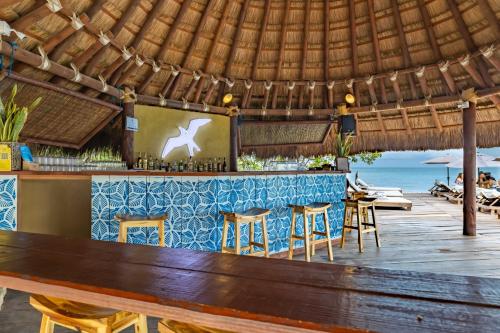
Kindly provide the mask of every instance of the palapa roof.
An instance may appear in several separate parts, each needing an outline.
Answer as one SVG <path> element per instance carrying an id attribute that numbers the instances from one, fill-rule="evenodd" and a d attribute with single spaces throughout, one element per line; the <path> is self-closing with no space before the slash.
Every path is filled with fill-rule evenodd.
<path id="1" fill-rule="evenodd" d="M 14 72 L 117 104 L 124 88 L 134 89 L 140 103 L 162 105 L 222 114 L 221 99 L 225 93 L 232 92 L 241 112 L 240 146 L 242 152 L 254 152 L 262 156 L 331 153 L 337 126 L 330 121 L 337 115 L 336 106 L 343 102 L 345 93 L 355 94 L 356 102 L 349 110 L 356 115 L 358 126 L 354 150 L 441 149 L 461 146 L 461 111 L 456 107 L 463 89 L 476 88 L 481 98 L 478 103 L 478 145 L 485 146 L 500 146 L 500 88 L 500 61 L 497 46 L 500 33 L 500 2 L 492 0 L 128 0 L 3 0 L 0 18 L 28 36 L 14 53 Z M 11 47 L 3 42 L 1 53 L 12 54 Z M 59 64 L 45 67 L 43 60 Z M 89 108 L 104 108 L 97 104 L 89 103 Z M 60 138 L 61 143 L 75 139 Z M 40 127 L 46 121 L 39 117 Z"/>

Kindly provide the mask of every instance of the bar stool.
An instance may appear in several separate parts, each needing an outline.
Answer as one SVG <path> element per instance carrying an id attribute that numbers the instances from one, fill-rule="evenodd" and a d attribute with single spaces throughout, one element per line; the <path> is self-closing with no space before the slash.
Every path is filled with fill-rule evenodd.
<path id="1" fill-rule="evenodd" d="M 165 245 L 164 221 L 168 218 L 167 214 L 152 216 L 126 215 L 118 214 L 114 217 L 119 223 L 119 229 L 118 242 L 124 243 L 128 242 L 127 241 L 128 228 L 143 227 L 156 227 L 158 230 L 159 245 L 164 247 Z"/>
<path id="2" fill-rule="evenodd" d="M 40 333 L 53 333 L 56 324 L 71 330 L 88 333 L 112 333 L 119 332 L 128 327 L 135 326 L 135 333 L 148 333 L 146 316 L 139 314 L 99 307 L 70 301 L 62 299 L 37 295 L 32 295 L 30 298 L 30 304 L 37 310 L 42 313 Z"/>
<path id="3" fill-rule="evenodd" d="M 296 240 L 304 240 L 305 246 L 305 258 L 307 262 L 310 262 L 311 256 L 315 254 L 315 246 L 319 243 L 327 242 L 328 254 L 329 261 L 333 261 L 333 251 L 331 241 L 327 210 L 331 207 L 331 204 L 315 202 L 308 205 L 289 205 L 292 210 L 292 217 L 289 246 L 288 257 L 289 261 L 293 258 L 294 244 Z M 296 234 L 296 219 L 298 214 L 303 215 L 304 231 L 304 235 L 302 236 Z M 323 220 L 325 232 L 316 231 L 316 214 L 323 214 Z M 311 232 L 309 232 L 309 216 L 312 216 L 311 225 Z M 317 235 L 325 237 L 321 239 L 315 239 L 316 234 Z"/>
<path id="4" fill-rule="evenodd" d="M 250 251 L 249 255 L 258 255 L 263 254 L 267 259 L 269 256 L 269 250 L 267 229 L 266 222 L 266 216 L 270 214 L 270 210 L 255 207 L 247 210 L 242 213 L 219 211 L 224 217 L 222 240 L 221 253 L 226 253 L 241 254 L 241 251 L 249 250 Z M 249 245 L 242 247 L 241 244 L 241 232 L 240 227 L 244 224 L 249 224 Z M 227 240 L 229 227 L 229 223 L 233 223 L 235 232 L 235 244 L 233 248 L 227 247 Z M 263 243 L 255 242 L 255 223 L 261 222 L 262 230 Z M 262 248 L 264 250 L 262 251 L 255 252 L 255 246 Z"/>
<path id="5" fill-rule="evenodd" d="M 161 333 L 232 333 L 227 331 L 210 328 L 206 327 L 202 327 L 191 324 L 176 321 L 172 320 L 163 319 L 158 322 L 158 332 Z"/>
<path id="6" fill-rule="evenodd" d="M 354 200 L 350 199 L 344 199 L 345 207 L 343 229 L 342 231 L 341 248 L 343 248 L 345 243 L 346 232 L 352 230 L 358 230 L 358 240 L 359 252 L 364 252 L 364 247 L 362 234 L 367 233 L 374 232 L 377 247 L 381 246 L 376 222 L 374 201 L 365 201 L 361 199 Z M 357 226 L 353 226 L 354 214 L 356 214 Z M 372 217 L 372 224 L 369 220 L 369 214 L 370 210 Z"/>

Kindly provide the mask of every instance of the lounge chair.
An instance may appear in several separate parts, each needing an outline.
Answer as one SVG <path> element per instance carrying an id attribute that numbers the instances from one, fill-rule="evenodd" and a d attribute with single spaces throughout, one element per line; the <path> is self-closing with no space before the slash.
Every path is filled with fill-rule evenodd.
<path id="1" fill-rule="evenodd" d="M 430 189 L 431 193 L 433 196 L 442 197 L 446 194 L 454 192 L 453 189 L 444 183 L 439 181 L 436 181 L 434 186 Z"/>
<path id="2" fill-rule="evenodd" d="M 373 190 L 372 188 L 368 189 L 359 186 L 354 182 L 349 179 L 348 180 L 349 186 L 356 192 L 362 192 L 368 195 L 368 196 L 393 197 L 403 197 L 403 193 L 401 191 L 393 190 Z"/>
<path id="3" fill-rule="evenodd" d="M 374 203 L 376 207 L 389 208 L 402 208 L 406 210 L 411 210 L 412 206 L 412 202 L 410 200 L 403 198 L 402 192 L 394 191 L 366 191 L 361 188 L 348 179 L 347 178 L 348 186 L 348 190 L 353 198 L 358 198 L 364 196 L 377 197 Z M 386 194 L 398 194 L 395 196 L 391 196 Z"/>
<path id="4" fill-rule="evenodd" d="M 451 187 L 449 192 L 443 193 L 442 192 L 442 196 L 452 203 L 461 204 L 463 203 L 463 187 L 459 186 L 453 186 L 455 187 Z"/>
<path id="5" fill-rule="evenodd" d="M 364 190 L 371 191 L 394 191 L 401 192 L 402 194 L 403 190 L 401 188 L 393 187 L 383 187 L 373 186 L 368 184 L 360 178 L 358 178 L 360 177 L 356 178 L 355 183 Z"/>
<path id="6" fill-rule="evenodd" d="M 493 215 L 497 215 L 500 219 L 500 192 L 494 190 L 482 189 L 478 189 L 478 203 L 477 207 L 480 212 L 489 212 Z"/>

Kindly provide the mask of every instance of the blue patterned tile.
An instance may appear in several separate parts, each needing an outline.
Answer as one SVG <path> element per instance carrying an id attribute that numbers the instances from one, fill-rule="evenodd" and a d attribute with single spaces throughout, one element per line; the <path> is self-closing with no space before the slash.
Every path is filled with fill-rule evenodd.
<path id="1" fill-rule="evenodd" d="M 195 214 L 195 209 L 200 203 L 200 196 L 197 191 L 198 177 L 184 177 L 183 175 L 180 188 L 182 195 L 181 201 L 182 223 L 182 232 L 181 236 L 183 248 L 197 248 L 195 236 L 196 232 L 195 228 L 200 225 L 200 221 L 197 220 Z"/>
<path id="2" fill-rule="evenodd" d="M 129 205 L 129 186 L 128 177 L 116 176 L 109 176 L 109 220 L 110 218 L 109 227 L 109 240 L 114 241 L 118 240 L 119 227 L 119 223 L 113 218 L 118 214 L 130 214 Z"/>
<path id="3" fill-rule="evenodd" d="M 164 190 L 165 186 L 165 178 L 161 176 L 148 176 L 147 179 L 147 188 L 146 199 L 147 207 L 146 207 L 148 215 L 162 215 L 166 213 L 165 200 L 165 194 Z M 159 245 L 158 228 L 146 228 L 146 235 L 147 243 L 151 245 Z"/>
<path id="4" fill-rule="evenodd" d="M 131 215 L 147 215 L 147 177 L 139 176 L 130 176 L 129 179 L 129 209 Z M 135 244 L 147 244 L 147 228 L 129 228 L 127 234 L 127 242 Z"/>
<path id="5" fill-rule="evenodd" d="M 195 241 L 201 250 L 212 251 L 220 251 L 221 233 L 221 229 L 218 223 L 218 215 L 217 194 L 218 184 L 217 180 L 212 177 L 199 177 L 197 190 L 199 194 L 200 201 L 199 205 L 195 208 L 195 217 L 199 225 L 194 236 Z"/>
<path id="6" fill-rule="evenodd" d="M 97 240 L 109 240 L 110 236 L 110 204 L 109 200 L 110 190 L 110 185 L 109 176 L 92 176 L 91 193 L 91 238 Z"/>
<path id="7" fill-rule="evenodd" d="M 169 217 L 165 225 L 165 242 L 167 247 L 178 248 L 182 248 L 182 225 L 183 221 L 182 212 L 182 198 L 181 185 L 182 181 L 181 177 L 165 177 L 164 186 L 164 200 L 165 210 Z"/>
<path id="8" fill-rule="evenodd" d="M 0 176 L 0 230 L 8 230 L 12 231 L 17 230 L 17 176 Z"/>

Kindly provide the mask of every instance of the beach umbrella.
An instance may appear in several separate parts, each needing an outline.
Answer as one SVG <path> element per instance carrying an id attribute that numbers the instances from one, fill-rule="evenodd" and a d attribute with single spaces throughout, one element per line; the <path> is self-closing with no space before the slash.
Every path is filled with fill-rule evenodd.
<path id="1" fill-rule="evenodd" d="M 439 164 L 446 165 L 455 160 L 457 158 L 455 157 L 450 155 L 446 155 L 446 156 L 439 157 L 428 160 L 423 162 L 425 164 Z M 447 181 L 448 187 L 450 184 L 450 179 L 449 168 L 447 165 Z"/>
<path id="2" fill-rule="evenodd" d="M 479 168 L 500 168 L 500 162 L 495 160 L 495 157 L 488 155 L 478 154 L 476 158 L 476 167 Z M 463 157 L 455 159 L 448 164 L 447 163 L 447 167 L 452 168 L 463 168 Z"/>
<path id="3" fill-rule="evenodd" d="M 500 161 L 500 157 L 498 157 L 494 160 L 496 161 Z"/>

